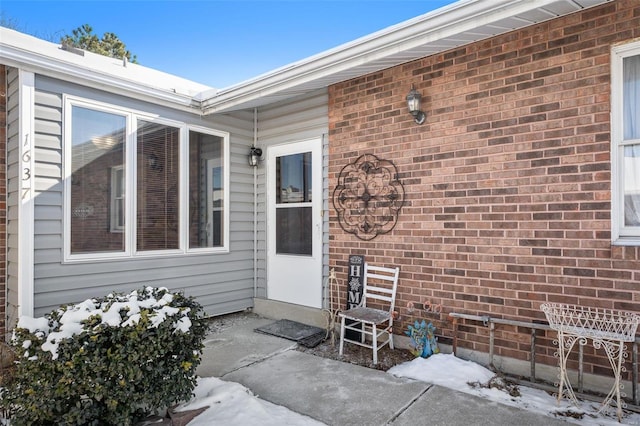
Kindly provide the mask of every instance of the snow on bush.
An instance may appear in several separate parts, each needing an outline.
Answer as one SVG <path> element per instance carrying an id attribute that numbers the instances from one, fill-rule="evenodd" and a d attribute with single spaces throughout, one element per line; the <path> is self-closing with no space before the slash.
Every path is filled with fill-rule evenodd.
<path id="1" fill-rule="evenodd" d="M 2 394 L 2 405 L 12 416 L 12 425 L 31 424 L 134 424 L 149 414 L 177 402 L 189 399 L 196 384 L 195 371 L 199 363 L 207 327 L 203 319 L 203 308 L 194 300 L 179 293 L 171 293 L 165 288 L 147 287 L 129 294 L 111 294 L 103 298 L 90 299 L 75 305 L 64 306 L 40 318 L 21 317 L 14 331 L 12 345 L 18 356 L 15 375 Z"/>

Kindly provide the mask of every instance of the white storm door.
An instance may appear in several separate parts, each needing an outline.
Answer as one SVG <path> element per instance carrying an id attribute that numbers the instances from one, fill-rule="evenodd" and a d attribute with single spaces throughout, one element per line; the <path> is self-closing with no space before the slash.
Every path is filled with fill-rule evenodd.
<path id="1" fill-rule="evenodd" d="M 318 308 L 322 308 L 322 184 L 321 139 L 311 140 L 270 147 L 267 151 L 268 168 L 267 173 L 267 248 L 267 295 L 269 299 Z"/>

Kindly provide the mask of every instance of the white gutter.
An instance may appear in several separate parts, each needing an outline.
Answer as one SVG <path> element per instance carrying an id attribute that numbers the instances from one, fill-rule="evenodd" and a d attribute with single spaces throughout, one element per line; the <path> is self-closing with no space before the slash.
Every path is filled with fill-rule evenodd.
<path id="1" fill-rule="evenodd" d="M 515 16 L 558 2 L 558 0 L 462 0 L 452 4 L 324 52 L 214 93 L 204 93 L 200 94 L 204 114 L 219 112 L 256 99 L 269 96 L 315 80 L 326 79 L 340 72 L 378 60 L 465 32 L 484 25 Z M 523 21 L 523 27 L 533 24 Z M 491 37 L 484 36 L 477 39 Z"/>

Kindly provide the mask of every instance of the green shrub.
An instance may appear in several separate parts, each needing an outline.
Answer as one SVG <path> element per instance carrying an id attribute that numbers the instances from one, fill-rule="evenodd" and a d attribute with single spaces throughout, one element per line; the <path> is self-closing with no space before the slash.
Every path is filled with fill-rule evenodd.
<path id="1" fill-rule="evenodd" d="M 129 294 L 114 294 L 103 298 L 87 300 L 77 305 L 64 306 L 41 318 L 20 318 L 11 343 L 18 356 L 14 378 L 2 391 L 2 406 L 10 412 L 12 425 L 35 424 L 128 425 L 133 424 L 150 414 L 180 401 L 190 399 L 196 383 L 195 371 L 199 363 L 207 328 L 201 305 L 179 293 L 173 294 L 166 289 L 148 287 Z"/>

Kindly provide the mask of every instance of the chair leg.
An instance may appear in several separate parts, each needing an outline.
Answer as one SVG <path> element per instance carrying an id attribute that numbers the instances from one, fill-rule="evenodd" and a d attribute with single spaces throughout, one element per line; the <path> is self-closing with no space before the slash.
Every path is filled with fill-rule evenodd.
<path id="1" fill-rule="evenodd" d="M 392 327 L 390 327 L 387 333 L 388 333 L 389 343 L 390 349 L 394 350 L 393 332 L 393 331 Z"/>
<path id="2" fill-rule="evenodd" d="M 373 363 L 375 366 L 378 362 L 378 358 L 377 337 L 377 331 L 376 324 L 373 324 L 372 327 L 372 332 L 373 330 L 372 337 L 373 359 Z"/>
<path id="3" fill-rule="evenodd" d="M 339 355 L 342 356 L 343 352 L 344 339 L 345 331 L 345 317 L 342 317 L 341 320 L 340 342 L 339 347 Z"/>

